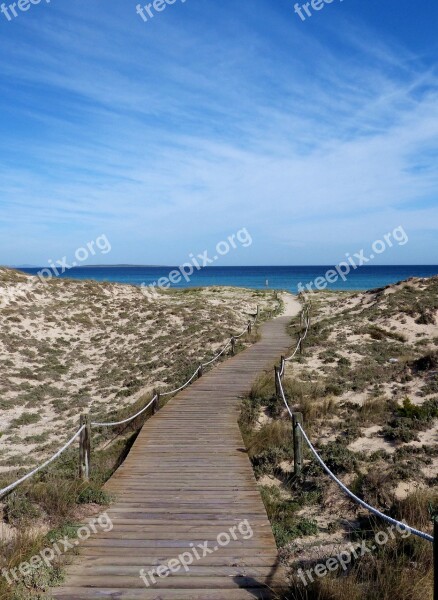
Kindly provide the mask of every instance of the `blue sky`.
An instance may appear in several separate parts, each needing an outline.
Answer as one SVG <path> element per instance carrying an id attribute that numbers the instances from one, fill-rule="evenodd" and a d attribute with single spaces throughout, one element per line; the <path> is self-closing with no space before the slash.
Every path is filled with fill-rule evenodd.
<path id="1" fill-rule="evenodd" d="M 401 264 L 438 264 L 438 71 L 437 0 L 335 0 L 302 22 L 290 0 L 186 0 L 178 0 L 146 23 L 136 14 L 136 0 L 44 0 L 10 21 L 0 13 L 0 208 L 0 263 L 46 265 L 105 233 L 113 249 L 94 263 L 178 264 L 246 226 L 254 243 L 223 258 L 220 264 L 331 264 L 366 246 L 401 224 L 409 235 L 409 243 L 382 256 L 375 262 Z"/>

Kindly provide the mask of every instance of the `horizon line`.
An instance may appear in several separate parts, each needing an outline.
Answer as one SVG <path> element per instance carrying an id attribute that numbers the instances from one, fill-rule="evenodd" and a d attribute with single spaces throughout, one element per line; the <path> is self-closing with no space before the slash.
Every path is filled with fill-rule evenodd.
<path id="1" fill-rule="evenodd" d="M 241 268 L 301 268 L 324 267 L 333 268 L 337 264 L 290 264 L 286 265 L 274 264 L 263 265 L 259 264 L 247 265 L 214 265 L 202 266 L 200 270 L 206 269 Z M 76 265 L 70 268 L 69 271 L 80 269 L 104 268 L 178 268 L 182 265 L 177 264 L 173 265 L 168 264 L 158 265 L 121 263 L 119 264 L 104 264 L 82 265 Z M 398 263 L 396 264 L 387 264 L 359 265 L 356 268 L 391 267 L 438 267 L 438 263 Z M 48 267 L 29 265 L 22 266 L 8 265 L 0 265 L 6 268 L 19 270 L 28 269 L 42 269 Z"/>

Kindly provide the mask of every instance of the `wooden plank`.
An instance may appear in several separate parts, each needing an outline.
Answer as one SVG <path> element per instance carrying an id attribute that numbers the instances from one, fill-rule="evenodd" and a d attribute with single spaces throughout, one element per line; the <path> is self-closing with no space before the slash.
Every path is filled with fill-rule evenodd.
<path id="1" fill-rule="evenodd" d="M 94 600 L 111 598 L 113 600 L 275 600 L 281 597 L 276 590 L 271 590 L 264 588 L 256 587 L 245 589 L 226 590 L 222 589 L 216 590 L 210 587 L 207 589 L 186 589 L 182 590 L 168 589 L 151 589 L 145 588 L 136 590 L 107 588 L 93 589 L 82 587 L 64 587 L 50 593 L 54 599 L 73 600 Z"/>
<path id="2" fill-rule="evenodd" d="M 205 577 L 201 576 L 191 576 L 177 575 L 165 577 L 154 577 L 155 581 L 151 580 L 150 585 L 160 592 L 163 588 L 180 590 L 201 588 L 202 589 L 229 589 L 259 587 L 270 585 L 274 585 L 278 587 L 280 583 L 279 578 L 273 577 L 270 571 L 267 575 L 257 578 L 246 575 L 239 574 L 234 576 L 224 576 L 213 575 Z M 134 574 L 124 575 L 100 575 L 94 576 L 82 573 L 77 576 L 70 576 L 73 583 L 77 582 L 86 588 L 101 588 L 103 580 L 107 587 L 121 589 L 136 589 L 147 586 L 142 581 L 138 571 Z"/>
<path id="3" fill-rule="evenodd" d="M 258 578 L 265 580 L 271 576 L 274 565 L 258 567 L 256 566 L 222 566 L 215 564 L 208 566 L 191 566 L 190 571 L 186 572 L 182 568 L 178 573 L 178 577 L 198 577 L 202 578 L 214 576 L 232 577 L 243 576 Z M 137 565 L 132 565 L 132 558 L 130 565 L 120 565 L 108 564 L 98 565 L 94 563 L 81 566 L 77 565 L 73 566 L 68 569 L 69 576 L 78 575 L 86 577 L 91 573 L 95 576 L 120 576 L 137 578 L 141 569 L 152 570 L 161 564 L 158 560 L 153 564 L 146 565 L 143 563 L 137 563 Z M 176 573 L 170 573 L 169 576 L 175 578 Z"/>

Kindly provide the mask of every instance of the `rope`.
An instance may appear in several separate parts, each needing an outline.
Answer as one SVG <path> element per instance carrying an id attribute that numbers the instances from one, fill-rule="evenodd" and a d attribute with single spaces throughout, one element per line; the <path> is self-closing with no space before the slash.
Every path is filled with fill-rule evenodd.
<path id="1" fill-rule="evenodd" d="M 65 445 L 59 450 L 49 459 L 41 465 L 30 472 L 14 483 L 11 484 L 5 488 L 0 491 L 0 498 L 7 493 L 11 491 L 17 487 L 22 483 L 28 479 L 47 466 L 55 460 L 71 445 L 82 432 L 85 428 L 84 424 Z"/>
<path id="2" fill-rule="evenodd" d="M 284 359 L 286 360 L 284 361 L 288 362 L 292 360 L 295 356 L 297 353 L 300 346 L 302 339 L 300 335 L 300 337 L 297 344 L 296 348 L 291 356 L 290 356 Z"/>
<path id="3" fill-rule="evenodd" d="M 310 319 L 308 311 L 308 308 L 307 310 L 307 314 L 305 315 L 306 325 L 306 329 L 304 334 L 302 338 L 304 340 L 307 336 L 310 324 Z"/>
<path id="4" fill-rule="evenodd" d="M 309 324 L 309 321 L 306 321 L 306 328 L 305 332 L 301 338 L 303 340 L 305 340 L 307 336 Z"/>
<path id="5" fill-rule="evenodd" d="M 191 382 L 199 372 L 201 368 L 201 366 L 199 366 L 189 380 L 184 384 L 178 388 L 174 390 L 163 393 L 161 393 L 161 396 L 166 396 L 174 394 L 180 391 L 189 385 Z"/>
<path id="6" fill-rule="evenodd" d="M 177 389 L 172 391 L 166 392 L 161 394 L 161 396 L 166 396 L 174 394 L 183 389 L 192 381 L 199 372 L 201 368 L 206 367 L 210 365 L 220 358 L 233 341 L 233 339 L 236 340 L 244 336 L 248 331 L 247 327 L 239 334 L 234 336 L 230 339 L 222 350 L 209 361 L 201 364 L 197 369 L 190 379 L 183 385 Z M 254 323 L 256 322 L 257 316 L 255 317 Z"/>
<path id="7" fill-rule="evenodd" d="M 299 423 L 297 424 L 305 440 L 316 459 L 329 476 L 349 497 L 376 516 L 392 524 L 400 527 L 419 537 L 428 541 L 433 542 L 434 538 L 430 535 L 409 526 L 386 515 L 365 502 L 348 489 L 331 471 L 319 455 L 313 446 L 304 430 Z"/>
<path id="8" fill-rule="evenodd" d="M 156 394 L 152 399 L 147 405 L 146 407 L 145 407 L 133 416 L 126 419 L 118 422 L 102 423 L 95 422 L 91 422 L 91 426 L 96 427 L 109 427 L 121 425 L 130 422 L 143 413 L 149 408 L 158 397 Z"/>
<path id="9" fill-rule="evenodd" d="M 285 370 L 285 362 L 284 359 L 281 365 L 281 368 L 279 373 L 280 377 L 283 377 Z"/>
<path id="10" fill-rule="evenodd" d="M 427 541 L 433 542 L 434 538 L 428 534 L 409 526 L 386 515 L 370 505 L 361 499 L 348 489 L 333 473 L 321 458 L 312 444 L 302 426 L 298 422 L 297 426 L 300 430 L 305 440 L 314 456 L 320 465 L 326 472 L 329 476 L 350 498 L 376 516 L 394 525 L 398 526 Z M 294 417 L 286 399 L 281 379 L 277 374 L 277 380 L 282 397 L 289 414 L 292 419 Z"/>
<path id="11" fill-rule="evenodd" d="M 303 310 L 304 317 L 306 322 L 306 327 L 305 331 L 303 335 L 300 334 L 298 342 L 296 347 L 292 355 L 286 358 L 285 359 L 286 363 L 292 360 L 296 355 L 300 347 L 301 342 L 305 340 L 307 336 L 310 324 L 309 309 L 310 308 L 306 307 Z M 283 369 L 282 373 L 282 375 L 284 371 Z"/>
<path id="12" fill-rule="evenodd" d="M 205 363 L 202 363 L 202 367 L 206 367 L 210 365 L 215 362 L 218 358 L 220 358 L 232 342 L 232 338 L 231 338 L 223 349 L 215 356 L 209 361 Z M 246 327 L 240 334 L 233 336 L 235 340 L 239 339 L 247 333 L 248 333 L 248 327 Z M 256 323 L 257 319 L 257 314 L 254 319 L 254 324 Z"/>
<path id="13" fill-rule="evenodd" d="M 291 418 L 293 417 L 293 414 L 287 402 L 284 391 L 281 379 L 278 375 L 277 378 L 277 379 L 283 400 Z"/>
<path id="14" fill-rule="evenodd" d="M 226 345 L 219 354 L 217 354 L 214 358 L 207 362 L 202 364 L 203 367 L 207 367 L 208 366 L 217 360 L 226 350 L 231 343 L 231 338 Z"/>

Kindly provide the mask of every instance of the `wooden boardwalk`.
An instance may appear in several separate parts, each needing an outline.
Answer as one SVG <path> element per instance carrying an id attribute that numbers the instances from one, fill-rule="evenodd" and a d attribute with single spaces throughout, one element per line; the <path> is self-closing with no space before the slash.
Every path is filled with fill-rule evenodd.
<path id="1" fill-rule="evenodd" d="M 244 448 L 238 424 L 240 405 L 239 397 L 248 392 L 252 383 L 262 371 L 287 350 L 291 341 L 285 330 L 290 317 L 280 317 L 263 325 L 261 341 L 218 366 L 172 399 L 162 410 L 145 424 L 126 460 L 106 485 L 107 491 L 115 495 L 115 501 L 107 512 L 115 527 L 108 533 L 98 531 L 80 545 L 80 554 L 68 568 L 65 585 L 50 592 L 52 598 L 73 600 L 105 598 L 131 600 L 238 600 L 250 598 L 279 598 L 285 575 L 278 563 L 276 545 L 250 462 Z M 161 578 L 155 575 L 156 582 L 147 586 L 140 577 L 141 568 L 146 573 L 184 553 L 192 552 L 196 548 L 201 560 L 195 559 L 187 572 L 183 569 Z M 229 544 L 221 546 L 218 542 L 225 543 L 232 527 L 238 525 Z M 203 557 L 206 541 L 211 552 Z"/>

